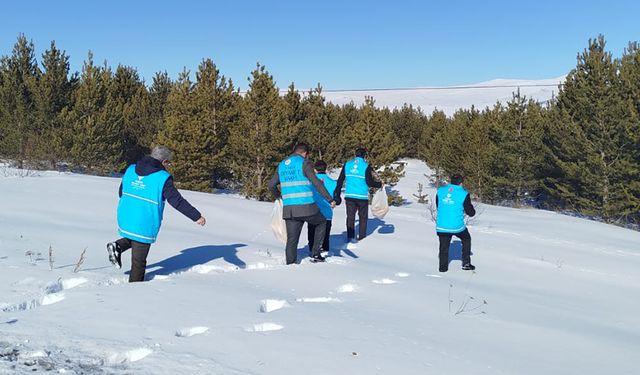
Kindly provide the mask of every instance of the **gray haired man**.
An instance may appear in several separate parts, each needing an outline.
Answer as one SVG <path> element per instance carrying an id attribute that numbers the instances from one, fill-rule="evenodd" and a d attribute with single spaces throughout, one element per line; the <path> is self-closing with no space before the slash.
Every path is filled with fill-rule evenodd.
<path id="1" fill-rule="evenodd" d="M 174 153 L 165 146 L 156 146 L 150 155 L 143 157 L 139 162 L 128 167 L 122 179 L 119 190 L 120 199 L 117 212 L 118 222 L 118 230 L 122 238 L 116 241 L 106 244 L 110 262 L 119 268 L 122 267 L 121 256 L 124 251 L 132 248 L 132 265 L 129 277 L 130 282 L 144 281 L 147 258 L 151 244 L 155 242 L 161 225 L 165 201 L 196 223 L 202 226 L 206 223 L 205 219 L 179 192 L 175 187 L 172 176 L 165 168 L 170 165 Z"/>

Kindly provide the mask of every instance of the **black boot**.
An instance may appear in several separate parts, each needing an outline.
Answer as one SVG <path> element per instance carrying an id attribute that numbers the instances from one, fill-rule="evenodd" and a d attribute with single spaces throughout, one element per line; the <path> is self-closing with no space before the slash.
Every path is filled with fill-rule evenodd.
<path id="1" fill-rule="evenodd" d="M 121 255 L 122 252 L 116 242 L 113 242 L 106 245 L 109 256 L 109 259 L 112 264 L 120 269 L 122 268 Z"/>
<path id="2" fill-rule="evenodd" d="M 325 262 L 326 258 L 319 254 L 311 257 L 311 261 L 312 263 Z"/>
<path id="3" fill-rule="evenodd" d="M 476 268 L 475 266 L 469 263 L 465 264 L 462 267 L 463 270 L 475 270 Z"/>

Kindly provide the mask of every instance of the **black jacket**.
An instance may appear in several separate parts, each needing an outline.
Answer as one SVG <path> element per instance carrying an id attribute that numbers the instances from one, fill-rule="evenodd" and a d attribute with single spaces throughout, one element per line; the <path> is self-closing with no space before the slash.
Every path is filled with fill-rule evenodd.
<path id="1" fill-rule="evenodd" d="M 173 179 L 171 175 L 166 181 L 163 188 L 162 196 L 170 205 L 193 221 L 197 221 L 201 217 L 201 213 L 186 200 L 175 187 Z M 161 162 L 148 155 L 139 160 L 134 171 L 140 176 L 146 176 L 165 169 Z M 122 197 L 122 182 L 119 188 L 119 196 Z"/>
<path id="2" fill-rule="evenodd" d="M 283 218 L 286 219 L 299 218 L 312 216 L 320 212 L 320 211 L 316 203 L 309 204 L 284 206 L 283 210 Z M 333 202 L 333 199 L 326 189 L 323 183 L 316 176 L 312 163 L 306 158 L 303 163 L 303 170 L 304 176 L 308 179 L 323 198 L 329 202 Z M 281 193 L 277 186 L 280 184 L 278 167 L 268 184 L 268 188 L 276 199 L 281 199 Z"/>
<path id="3" fill-rule="evenodd" d="M 373 188 L 382 188 L 382 182 L 375 180 L 373 176 L 373 171 L 371 167 L 372 166 L 368 166 L 365 172 L 365 179 L 368 187 Z M 346 177 L 344 165 L 337 181 L 337 185 L 334 194 L 334 200 L 338 201 L 340 197 L 342 188 Z"/>

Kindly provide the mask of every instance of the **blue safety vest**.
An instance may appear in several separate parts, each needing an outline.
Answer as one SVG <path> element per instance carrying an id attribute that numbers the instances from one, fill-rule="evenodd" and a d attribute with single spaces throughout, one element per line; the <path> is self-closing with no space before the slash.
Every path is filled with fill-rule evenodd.
<path id="1" fill-rule="evenodd" d="M 436 227 L 436 232 L 451 233 L 459 233 L 465 230 L 466 226 L 464 220 L 464 208 L 463 204 L 468 194 L 468 192 L 462 187 L 458 185 L 451 184 L 441 187 L 437 190 L 438 204 Z"/>
<path id="2" fill-rule="evenodd" d="M 280 163 L 278 169 L 283 201 L 283 206 L 300 205 L 310 204 L 314 203 L 312 184 L 304 174 L 303 169 L 304 158 L 299 155 L 292 155 Z"/>
<path id="3" fill-rule="evenodd" d="M 129 239 L 144 243 L 154 243 L 160 228 L 163 216 L 164 204 L 162 193 L 165 183 L 170 176 L 168 172 L 164 170 L 158 171 L 146 176 L 138 176 L 135 171 L 136 164 L 129 166 L 124 175 L 122 181 L 122 195 L 119 202 L 117 213 L 118 227 L 120 235 Z"/>
<path id="4" fill-rule="evenodd" d="M 330 203 L 326 201 L 324 197 L 314 188 L 313 193 L 314 200 L 323 215 L 327 220 L 331 220 L 333 216 L 333 210 Z M 330 196 L 333 196 L 337 185 L 337 182 L 326 174 L 324 173 L 315 174 L 321 182 L 322 181 Z"/>
<path id="5" fill-rule="evenodd" d="M 367 162 L 362 157 L 357 157 L 345 163 L 345 182 L 346 186 L 345 193 L 345 198 L 352 198 L 364 200 L 369 200 L 369 189 L 366 180 L 366 171 L 369 166 Z"/>

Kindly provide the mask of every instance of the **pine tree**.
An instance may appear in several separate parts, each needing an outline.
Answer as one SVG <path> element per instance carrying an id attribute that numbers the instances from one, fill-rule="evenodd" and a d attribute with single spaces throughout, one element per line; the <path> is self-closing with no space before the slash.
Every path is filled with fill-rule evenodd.
<path id="1" fill-rule="evenodd" d="M 358 147 L 364 147 L 368 150 L 368 154 L 367 158 L 370 164 L 375 168 L 394 162 L 402 154 L 402 145 L 393 132 L 390 125 L 388 118 L 384 116 L 381 110 L 375 107 L 375 100 L 371 97 L 366 97 L 365 102 L 359 109 L 356 122 L 352 126 L 342 129 L 342 134 L 352 157 L 353 151 Z"/>
<path id="2" fill-rule="evenodd" d="M 396 135 L 403 145 L 403 152 L 402 156 L 414 158 L 418 158 L 420 153 L 420 142 L 418 141 L 421 137 L 424 127 L 426 123 L 426 119 L 420 108 L 414 108 L 410 103 L 409 105 L 405 104 L 400 110 L 394 109 L 390 114 L 390 125 Z"/>
<path id="3" fill-rule="evenodd" d="M 484 111 L 482 115 L 472 107 L 470 111 L 464 111 L 462 116 L 458 116 L 458 129 L 459 133 L 458 144 L 454 147 L 457 151 L 461 163 L 458 167 L 465 177 L 465 186 L 471 190 L 481 201 L 486 196 L 491 194 L 492 187 L 491 180 L 492 175 L 491 166 L 491 162 L 495 156 L 496 150 L 495 146 L 491 141 L 489 135 L 489 129 L 490 123 L 488 113 L 490 111 Z M 456 168 L 455 163 L 449 167 Z M 455 168 L 450 170 L 454 172 Z"/>
<path id="4" fill-rule="evenodd" d="M 183 72 L 168 97 L 164 129 L 157 140 L 175 151 L 176 158 L 172 168 L 178 187 L 203 191 L 209 191 L 220 183 L 220 179 L 226 177 L 227 171 L 226 147 L 231 127 L 238 117 L 238 96 L 231 81 L 222 76 L 212 60 L 206 59 L 199 65 L 195 84 L 190 81 L 188 71 Z"/>
<path id="5" fill-rule="evenodd" d="M 239 120 L 239 97 L 234 88 L 233 82 L 221 74 L 211 59 L 206 59 L 200 65 L 196 75 L 197 79 L 193 94 L 193 98 L 196 114 L 196 120 L 199 127 L 203 129 L 207 137 L 207 143 L 201 141 L 201 150 L 209 160 L 208 174 L 213 180 L 213 187 L 222 186 L 222 181 L 229 176 L 227 146 L 230 132 L 233 125 Z"/>
<path id="6" fill-rule="evenodd" d="M 68 123 L 64 121 L 64 113 L 70 110 L 72 95 L 78 80 L 76 74 L 69 75 L 70 69 L 69 58 L 64 51 L 59 50 L 52 40 L 49 49 L 42 55 L 42 72 L 35 97 L 37 126 L 41 138 L 39 155 L 49 161 L 49 167 L 56 169 L 59 161 L 67 159 L 71 145 L 71 138 L 72 132 Z"/>
<path id="7" fill-rule="evenodd" d="M 329 121 L 325 105 L 325 99 L 322 93 L 322 88 L 319 84 L 315 89 L 309 91 L 302 102 L 302 107 L 303 119 L 301 123 L 301 130 L 299 138 L 305 140 L 311 147 L 311 151 L 314 159 L 318 160 L 326 158 L 330 144 L 340 130 Z"/>
<path id="8" fill-rule="evenodd" d="M 450 122 L 451 122 L 444 112 L 435 109 L 427 120 L 420 137 L 420 156 L 430 167 L 434 169 L 436 184 L 442 182 L 445 178 L 445 164 L 444 160 L 448 158 L 447 154 L 450 150 L 446 147 L 446 132 Z"/>
<path id="9" fill-rule="evenodd" d="M 637 125 L 629 102 L 624 100 L 618 73 L 620 62 L 612 58 L 611 53 L 606 51 L 604 37 L 601 36 L 594 40 L 590 40 L 588 48 L 578 56 L 578 65 L 567 77 L 565 84 L 558 97 L 559 110 L 566 112 L 578 128 L 584 142 L 582 145 L 583 155 L 574 160 L 562 158 L 562 153 L 553 151 L 557 155 L 558 166 L 567 178 L 559 181 L 550 193 L 557 195 L 559 191 L 564 201 L 569 205 L 586 214 L 600 216 L 610 222 L 618 221 L 629 215 L 628 191 L 628 183 L 634 175 L 633 158 L 635 145 L 630 141 L 637 133 Z"/>
<path id="10" fill-rule="evenodd" d="M 104 109 L 115 111 L 109 114 L 113 121 L 121 123 L 122 133 L 122 145 L 123 165 L 134 163 L 150 151 L 150 140 L 154 130 L 151 123 L 151 105 L 147 90 L 140 78 L 136 69 L 126 66 L 118 65 L 109 86 L 107 102 L 108 106 Z"/>
<path id="11" fill-rule="evenodd" d="M 35 57 L 33 43 L 28 41 L 24 35 L 20 34 L 10 57 L 3 58 L 0 67 L 2 74 L 2 84 L 0 88 L 0 136 L 0 149 L 3 156 L 16 160 L 19 168 L 23 168 L 26 163 L 34 161 L 37 157 L 37 143 L 38 143 L 35 114 L 37 86 L 40 74 Z"/>
<path id="12" fill-rule="evenodd" d="M 242 102 L 242 108 L 239 122 L 233 129 L 229 140 L 230 152 L 234 156 L 232 164 L 234 176 L 242 183 L 242 192 L 246 197 L 261 200 L 267 200 L 271 198 L 267 184 L 279 161 L 291 152 L 296 140 L 288 137 L 290 126 L 289 118 L 285 110 L 285 101 L 279 97 L 279 93 L 272 76 L 266 71 L 265 66 L 259 64 L 251 74 L 249 81 L 249 87 Z"/>
<path id="13" fill-rule="evenodd" d="M 495 116 L 490 122 L 491 138 L 496 147 L 496 154 L 492 169 L 492 179 L 495 190 L 492 199 L 497 200 L 508 200 L 518 205 L 522 204 L 526 198 L 537 192 L 539 188 L 538 175 L 542 162 L 542 145 L 543 119 L 542 109 L 539 104 L 522 96 L 518 90 L 504 108 L 498 104 L 491 113 Z"/>
<path id="14" fill-rule="evenodd" d="M 157 136 L 164 128 L 164 124 L 165 112 L 168 99 L 170 93 L 173 85 L 173 83 L 166 71 L 162 72 L 157 72 L 154 76 L 152 84 L 149 89 L 149 93 L 151 104 L 152 126 L 153 124 L 152 138 Z"/>
<path id="15" fill-rule="evenodd" d="M 73 144 L 70 151 L 71 159 L 76 166 L 98 173 L 105 173 L 122 170 L 123 166 L 122 133 L 122 116 L 118 114 L 118 103 L 109 92 L 112 76 L 111 70 L 105 63 L 103 67 L 94 65 L 92 52 L 89 52 L 88 57 L 83 66 L 78 87 L 74 94 L 72 110 L 67 113 L 64 121 L 69 121 L 73 128 Z"/>
<path id="16" fill-rule="evenodd" d="M 631 148 L 631 158 L 626 158 L 626 163 L 625 167 L 628 179 L 619 199 L 625 204 L 622 217 L 637 224 L 640 224 L 640 46 L 638 42 L 630 42 L 620 61 L 620 68 L 619 73 L 622 96 L 622 99 L 628 107 L 629 119 L 629 140 L 633 145 Z"/>

